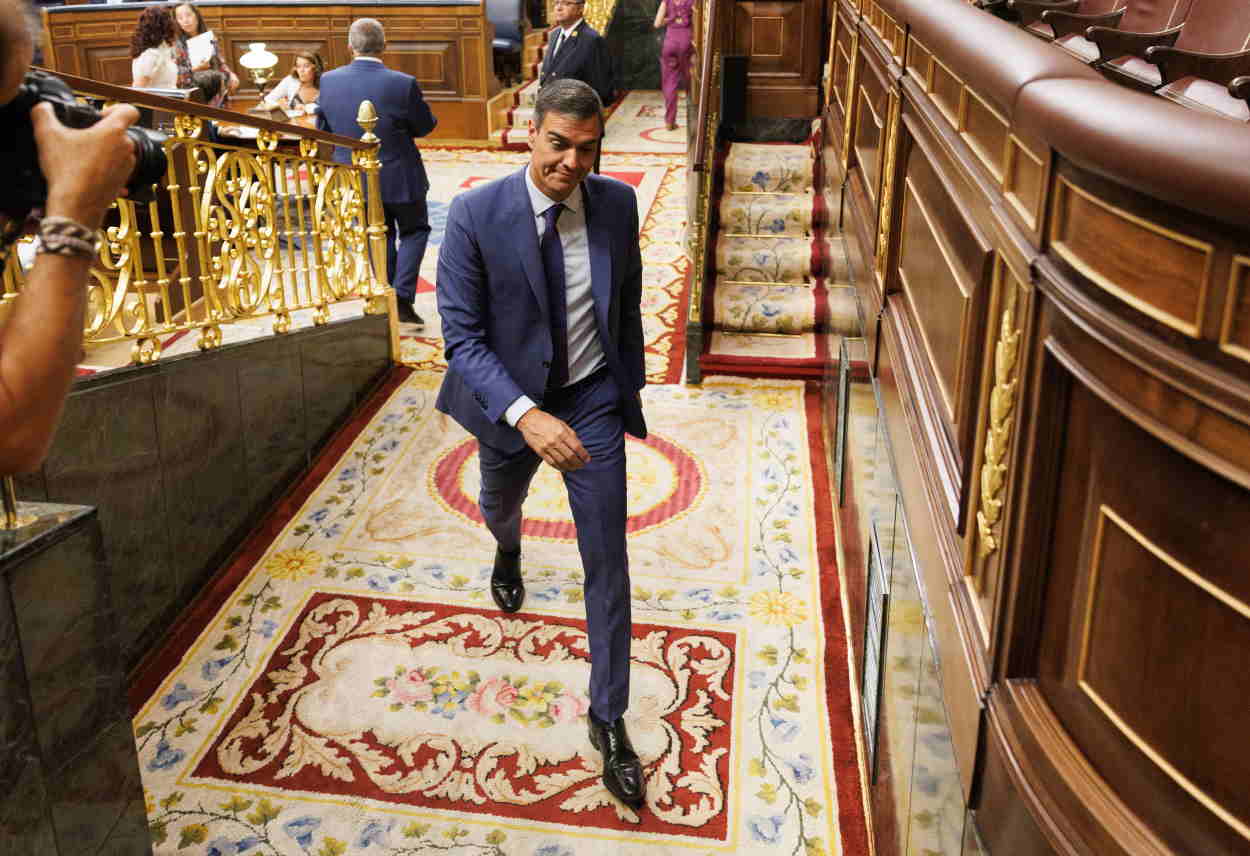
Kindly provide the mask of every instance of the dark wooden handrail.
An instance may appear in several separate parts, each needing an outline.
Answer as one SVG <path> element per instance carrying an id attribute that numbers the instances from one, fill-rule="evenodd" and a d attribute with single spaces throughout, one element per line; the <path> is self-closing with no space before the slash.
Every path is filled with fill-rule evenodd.
<path id="1" fill-rule="evenodd" d="M 47 69 L 41 69 L 60 78 L 74 91 L 109 100 L 158 110 L 169 113 L 190 115 L 201 119 L 244 125 L 283 134 L 292 134 L 350 149 L 366 149 L 370 145 L 355 139 L 290 123 L 279 122 L 260 116 L 218 108 L 195 102 L 161 96 L 128 87 L 120 86 Z"/>
<path id="2" fill-rule="evenodd" d="M 697 120 L 692 161 L 692 171 L 703 172 L 707 164 L 708 134 L 707 122 L 712 94 L 710 90 L 716 44 L 718 40 L 720 0 L 711 0 L 708 4 L 706 35 L 702 53 Z"/>

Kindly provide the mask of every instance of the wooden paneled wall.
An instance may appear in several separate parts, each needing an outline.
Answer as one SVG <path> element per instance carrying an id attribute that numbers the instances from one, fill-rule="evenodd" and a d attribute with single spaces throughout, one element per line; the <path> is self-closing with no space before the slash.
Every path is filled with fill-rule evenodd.
<path id="1" fill-rule="evenodd" d="M 268 3 L 234 2 L 197 2 L 208 26 L 217 34 L 224 60 L 240 76 L 239 102 L 251 103 L 258 92 L 238 60 L 252 42 L 262 42 L 279 57 L 279 74 L 290 70 L 299 51 L 320 53 L 328 70 L 351 62 L 346 35 L 351 22 L 360 17 L 376 17 L 385 27 L 388 47 L 382 58 L 388 66 L 415 76 L 439 121 L 433 137 L 484 140 L 488 135 L 486 101 L 500 89 L 493 72 L 491 46 L 494 30 L 484 16 L 482 4 L 460 2 L 321 5 L 279 0 Z M 114 84 L 129 85 L 131 78 L 130 37 L 144 4 L 82 5 L 46 9 L 47 64 L 56 70 Z"/>
<path id="2" fill-rule="evenodd" d="M 1250 853 L 1250 525 L 1250 193 L 1250 129 L 1123 91 L 1064 54 L 957 0 L 840 0 L 831 35 L 825 131 L 827 180 L 844 184 L 864 317 L 879 319 L 868 332 L 894 450 L 895 469 L 940 655 L 943 687 L 964 790 L 990 852 L 1008 854 Z"/>
<path id="3" fill-rule="evenodd" d="M 822 38 L 825 26 L 826 3 L 821 0 L 732 0 L 723 4 L 728 20 L 723 49 L 728 54 L 748 57 L 747 74 L 746 115 L 756 117 L 811 117 L 817 115 L 819 108 Z"/>

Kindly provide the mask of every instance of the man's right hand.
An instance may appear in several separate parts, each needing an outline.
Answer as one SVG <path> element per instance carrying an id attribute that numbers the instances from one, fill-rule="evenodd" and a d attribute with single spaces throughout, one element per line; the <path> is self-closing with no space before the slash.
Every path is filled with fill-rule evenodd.
<path id="1" fill-rule="evenodd" d="M 69 218 L 93 229 L 99 228 L 110 205 L 121 194 L 133 171 L 136 161 L 133 143 L 126 134 L 126 129 L 138 119 L 138 112 L 130 105 L 115 105 L 104 111 L 102 119 L 87 129 L 72 129 L 61 124 L 47 103 L 36 105 L 31 114 L 40 165 L 48 184 L 48 195 L 44 213 Z"/>
<path id="2" fill-rule="evenodd" d="M 578 470 L 591 460 L 589 453 L 585 450 L 575 432 L 562 420 L 535 407 L 527 411 L 516 423 L 526 442 L 543 460 L 561 472 L 568 472 Z"/>

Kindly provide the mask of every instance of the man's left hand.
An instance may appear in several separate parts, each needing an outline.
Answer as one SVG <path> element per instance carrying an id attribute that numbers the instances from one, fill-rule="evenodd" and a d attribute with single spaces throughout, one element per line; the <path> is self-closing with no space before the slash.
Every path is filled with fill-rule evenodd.
<path id="1" fill-rule="evenodd" d="M 527 444 L 546 462 L 561 472 L 577 471 L 592 459 L 571 427 L 557 417 L 535 407 L 527 411 L 517 422 L 516 426 L 521 432 Z"/>

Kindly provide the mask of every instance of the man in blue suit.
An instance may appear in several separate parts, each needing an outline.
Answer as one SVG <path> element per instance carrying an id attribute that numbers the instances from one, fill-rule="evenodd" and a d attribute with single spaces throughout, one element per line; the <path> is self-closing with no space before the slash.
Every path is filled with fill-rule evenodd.
<path id="1" fill-rule="evenodd" d="M 631 634 L 629 570 L 626 549 L 626 465 L 623 435 L 647 436 L 639 394 L 645 382 L 641 298 L 642 276 L 636 196 L 629 185 L 590 173 L 603 132 L 602 104 L 592 88 L 577 80 L 558 80 L 540 89 L 529 129 L 531 161 L 524 169 L 454 198 L 440 252 L 436 288 L 448 367 L 436 404 L 479 439 L 481 477 L 480 510 L 497 543 L 491 589 L 496 604 L 507 613 L 520 609 L 525 593 L 520 567 L 522 506 L 535 470 L 544 462 L 562 472 L 574 518 L 583 571 L 590 658 L 590 742 L 604 754 L 604 784 L 618 799 L 638 808 L 643 800 L 642 770 L 622 719 L 628 704 Z"/>
<path id="2" fill-rule="evenodd" d="M 351 24 L 348 39 L 354 62 L 321 75 L 318 128 L 349 137 L 360 138 L 364 132 L 355 121 L 361 100 L 371 100 L 379 117 L 374 132 L 380 140 L 380 186 L 387 231 L 387 275 L 397 295 L 399 321 L 423 326 L 413 306 L 419 272 L 430 233 L 426 196 L 429 184 L 420 154 L 412 139 L 429 134 L 438 123 L 413 76 L 386 68 L 380 59 L 386 44 L 382 24 L 373 18 L 361 18 Z M 350 151 L 337 147 L 333 158 L 340 163 L 350 163 Z"/>
<path id="3" fill-rule="evenodd" d="M 572 78 L 588 83 L 597 93 L 604 104 L 610 103 L 614 95 L 611 57 L 604 39 L 583 17 L 585 0 L 555 0 L 553 7 L 553 21 L 557 26 L 548 34 L 548 43 L 543 57 L 540 87 L 560 78 Z"/>

